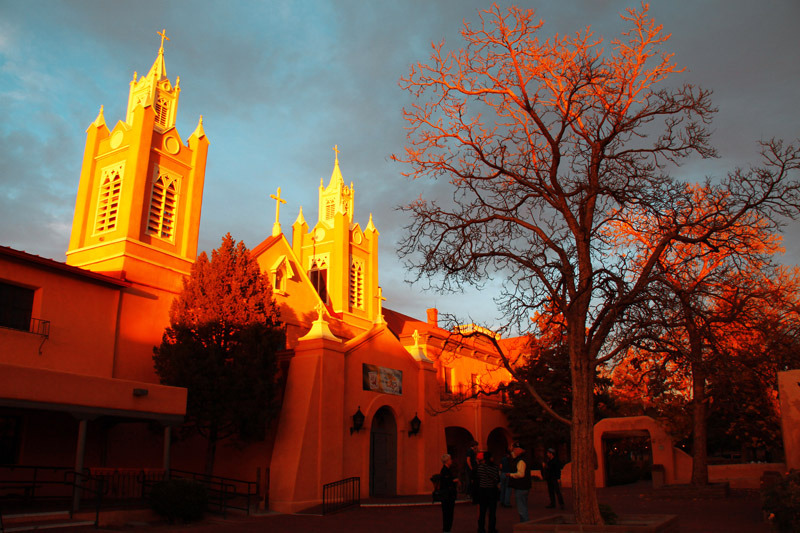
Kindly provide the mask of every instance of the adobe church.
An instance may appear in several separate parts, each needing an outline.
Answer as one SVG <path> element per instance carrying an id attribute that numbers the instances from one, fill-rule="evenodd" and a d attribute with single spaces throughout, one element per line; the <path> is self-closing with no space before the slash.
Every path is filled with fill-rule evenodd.
<path id="1" fill-rule="evenodd" d="M 209 142 L 201 117 L 185 142 L 175 127 L 181 86 L 167 77 L 163 32 L 156 59 L 146 76 L 133 75 L 125 118 L 109 126 L 102 109 L 88 129 L 66 264 L 3 246 L 0 252 L 0 465 L 44 465 L 71 469 L 120 468 L 203 470 L 204 443 L 200 438 L 175 439 L 185 412 L 187 390 L 158 384 L 151 356 L 168 322 L 168 311 L 195 259 Z M 285 384 L 281 412 L 266 440 L 242 448 L 223 442 L 218 446 L 214 475 L 258 482 L 271 510 L 293 512 L 321 503 L 324 484 L 359 477 L 361 497 L 430 493 L 430 475 L 438 471 L 443 452 L 462 458 L 471 439 L 500 454 L 511 440 L 499 396 L 468 399 L 477 388 L 509 381 L 491 343 L 480 337 L 461 337 L 439 324 L 437 309 L 421 309 L 421 320 L 385 308 L 379 279 L 378 242 L 380 233 L 370 214 L 365 226 L 354 216 L 355 185 L 346 183 L 336 149 L 330 179 L 319 184 L 316 213 L 300 211 L 287 234 L 280 225 L 280 188 L 275 196 L 276 218 L 272 233 L 250 251 L 268 275 L 288 333 L 282 362 Z M 520 338 L 499 341 L 512 352 L 522 344 Z"/>

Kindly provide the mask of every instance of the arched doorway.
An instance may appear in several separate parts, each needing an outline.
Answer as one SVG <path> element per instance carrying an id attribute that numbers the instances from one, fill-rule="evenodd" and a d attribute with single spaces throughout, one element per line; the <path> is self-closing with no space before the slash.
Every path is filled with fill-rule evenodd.
<path id="1" fill-rule="evenodd" d="M 370 496 L 392 496 L 396 494 L 397 446 L 397 425 L 393 413 L 388 407 L 383 406 L 374 415 L 371 427 L 370 436 Z"/>
<path id="2" fill-rule="evenodd" d="M 471 433 L 463 427 L 455 426 L 450 426 L 445 428 L 445 433 L 447 452 L 451 456 L 458 471 L 459 478 L 461 479 L 460 490 L 465 491 L 467 486 L 466 481 L 466 453 L 470 443 L 474 439 Z"/>
<path id="3" fill-rule="evenodd" d="M 507 435 L 507 430 L 498 427 L 491 431 L 487 439 L 487 450 L 491 453 L 494 458 L 496 463 L 499 464 L 500 459 L 508 452 L 508 448 L 510 444 L 510 441 Z"/>

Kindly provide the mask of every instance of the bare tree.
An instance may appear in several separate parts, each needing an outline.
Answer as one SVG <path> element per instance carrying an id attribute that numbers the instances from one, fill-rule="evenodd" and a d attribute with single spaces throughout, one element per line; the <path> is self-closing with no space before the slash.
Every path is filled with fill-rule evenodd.
<path id="1" fill-rule="evenodd" d="M 674 242 L 703 242 L 756 209 L 775 214 L 793 213 L 798 203 L 797 183 L 787 177 L 797 167 L 798 153 L 775 142 L 766 172 L 739 173 L 712 188 L 720 209 L 702 213 L 693 209 L 690 187 L 666 174 L 667 168 L 692 155 L 714 157 L 706 128 L 714 112 L 708 91 L 689 85 L 666 87 L 667 77 L 680 71 L 662 47 L 668 38 L 643 7 L 621 15 L 631 28 L 605 50 L 590 30 L 540 41 L 533 11 L 493 8 L 482 12 L 479 27 L 463 27 L 464 48 L 446 53 L 443 43 L 434 45 L 430 62 L 416 64 L 402 83 L 417 99 L 404 113 L 409 128 L 407 149 L 394 159 L 410 164 L 409 177 L 447 178 L 454 194 L 448 202 L 417 200 L 403 208 L 413 216 L 399 250 L 410 269 L 445 290 L 471 283 L 479 284 L 494 272 L 504 276 L 505 290 L 498 300 L 511 319 L 526 323 L 533 310 L 551 308 L 564 318 L 572 382 L 571 450 L 577 519 L 582 524 L 602 523 L 596 499 L 593 460 L 593 391 L 597 365 L 614 357 L 626 345 L 620 324 L 628 308 L 646 295 L 658 257 Z M 626 223 L 635 231 L 645 219 L 658 237 L 641 262 L 639 250 L 618 250 L 608 229 L 612 223 Z"/>
<path id="2" fill-rule="evenodd" d="M 743 357 L 744 348 L 756 337 L 761 337 L 765 316 L 772 316 L 775 325 L 796 306 L 799 283 L 797 272 L 781 267 L 776 261 L 776 256 L 781 250 L 781 236 L 764 229 L 771 225 L 769 221 L 763 220 L 754 213 L 740 222 L 700 243 L 675 243 L 660 256 L 653 274 L 651 305 L 647 306 L 648 313 L 639 313 L 641 330 L 651 332 L 639 346 L 639 353 L 649 352 L 663 363 L 671 361 L 688 370 L 691 378 L 689 390 L 692 408 L 693 458 L 692 483 L 696 485 L 708 484 L 707 425 L 710 398 L 707 388 L 710 375 L 735 371 L 737 360 Z M 703 196 L 707 190 L 698 187 L 694 193 L 696 210 L 709 209 Z M 650 232 L 639 232 L 626 236 L 646 244 L 653 236 Z"/>

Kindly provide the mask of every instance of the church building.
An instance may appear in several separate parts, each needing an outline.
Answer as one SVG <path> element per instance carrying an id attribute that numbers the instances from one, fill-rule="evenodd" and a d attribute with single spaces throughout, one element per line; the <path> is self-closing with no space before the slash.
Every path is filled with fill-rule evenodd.
<path id="1" fill-rule="evenodd" d="M 167 77 L 164 55 L 164 32 L 156 60 L 146 75 L 131 79 L 126 117 L 109 128 L 102 110 L 88 129 L 66 264 L 0 246 L 0 451 L 0 464 L 53 466 L 66 469 L 121 468 L 203 470 L 204 444 L 199 437 L 176 441 L 173 437 L 185 414 L 187 390 L 160 385 L 153 368 L 152 353 L 169 321 L 168 311 L 196 257 L 208 144 L 201 117 L 185 143 L 175 126 L 181 86 Z M 462 459 L 470 441 L 500 454 L 512 440 L 503 411 L 503 396 L 474 394 L 511 379 L 485 335 L 470 335 L 474 326 L 455 330 L 439 323 L 438 310 L 421 308 L 421 320 L 385 308 L 379 279 L 378 230 L 371 214 L 363 226 L 354 214 L 356 187 L 345 182 L 336 147 L 330 179 L 316 190 L 317 213 L 299 211 L 288 235 L 280 225 L 280 188 L 276 196 L 276 219 L 271 235 L 250 250 L 263 272 L 268 273 L 287 333 L 287 346 L 281 357 L 284 386 L 281 411 L 266 440 L 243 447 L 220 443 L 214 474 L 259 482 L 266 506 L 279 512 L 294 512 L 321 503 L 324 484 L 359 477 L 361 497 L 429 493 L 443 453 Z M 505 349 L 518 352 L 522 339 L 497 339 Z"/>

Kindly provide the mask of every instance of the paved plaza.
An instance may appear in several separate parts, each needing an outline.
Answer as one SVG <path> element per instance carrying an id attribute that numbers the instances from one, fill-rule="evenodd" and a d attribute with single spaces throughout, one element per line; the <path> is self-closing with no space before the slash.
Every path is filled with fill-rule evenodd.
<path id="1" fill-rule="evenodd" d="M 230 516 L 226 519 L 212 515 L 202 522 L 185 525 L 171 525 L 162 524 L 129 526 L 117 528 L 70 528 L 62 531 L 85 532 L 96 531 L 187 532 L 210 533 L 234 532 L 285 533 L 317 532 L 332 533 L 417 533 L 441 531 L 441 511 L 437 505 L 398 505 L 372 506 L 370 502 L 365 502 L 368 506 L 350 509 L 329 516 L 269 514 L 257 516 Z M 712 499 L 672 498 L 660 498 L 647 482 L 631 485 L 599 489 L 599 501 L 609 505 L 616 513 L 665 513 L 679 515 L 681 533 L 767 533 L 771 529 L 763 521 L 758 491 L 732 490 L 729 497 Z M 478 506 L 460 502 L 456 507 L 453 533 L 476 533 Z M 534 518 L 548 515 L 552 511 L 545 509 L 546 495 L 540 490 L 533 490 L 530 496 L 530 517 Z M 515 508 L 498 508 L 498 530 L 502 533 L 510 533 L 518 518 Z M 568 511 L 572 505 L 572 492 L 565 488 L 564 493 Z"/>

